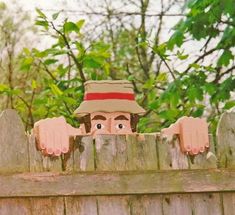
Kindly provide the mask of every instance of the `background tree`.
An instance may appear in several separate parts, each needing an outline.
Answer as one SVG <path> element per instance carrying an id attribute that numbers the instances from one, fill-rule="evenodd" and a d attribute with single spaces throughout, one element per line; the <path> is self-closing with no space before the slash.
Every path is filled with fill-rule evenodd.
<path id="1" fill-rule="evenodd" d="M 32 127 L 34 121 L 47 117 L 64 115 L 70 123 L 76 124 L 72 114 L 83 98 L 83 84 L 85 80 L 118 79 L 128 79 L 133 83 L 137 101 L 148 111 L 139 123 L 139 132 L 151 132 L 169 125 L 183 115 L 189 115 L 197 117 L 206 116 L 211 123 L 211 128 L 214 133 L 217 120 L 222 111 L 232 108 L 235 104 L 233 94 L 235 85 L 234 80 L 234 17 L 235 9 L 232 0 L 225 1 L 221 0 L 210 1 L 206 0 L 196 1 L 197 0 L 187 1 L 160 0 L 158 5 L 159 11 L 153 13 L 152 8 L 156 6 L 155 1 L 147 0 L 131 1 L 119 1 L 118 5 L 110 1 L 104 0 L 96 7 L 88 5 L 80 13 L 89 18 L 90 22 L 86 22 L 82 19 L 77 21 L 70 21 L 63 12 L 54 12 L 37 10 L 38 16 L 36 24 L 41 27 L 41 32 L 51 41 L 51 46 L 46 49 L 24 49 L 21 58 L 21 73 L 26 74 L 31 74 L 35 76 L 29 78 L 30 86 L 13 98 L 25 104 L 26 109 L 19 109 L 23 117 L 31 115 L 31 120 L 26 120 L 26 127 Z M 183 17 L 172 31 L 171 36 L 165 29 L 165 24 L 170 19 L 175 19 L 179 17 Z M 68 11 L 76 14 L 78 11 Z"/>

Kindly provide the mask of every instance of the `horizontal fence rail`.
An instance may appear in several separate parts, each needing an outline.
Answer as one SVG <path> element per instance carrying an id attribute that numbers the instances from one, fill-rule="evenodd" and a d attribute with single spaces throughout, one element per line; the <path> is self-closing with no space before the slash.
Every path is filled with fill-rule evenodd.
<path id="1" fill-rule="evenodd" d="M 38 173 L 30 174 L 17 174 L 5 176 L 0 176 L 0 182 L 1 188 L 0 193 L 0 197 L 24 197 L 33 196 L 37 197 L 48 196 L 63 196 L 106 195 L 158 194 L 182 193 L 229 192 L 235 191 L 235 170 L 215 170 L 198 170 L 176 171 L 150 171 L 116 172 L 97 172 L 99 173 L 89 172 L 69 175 L 67 174 Z"/>

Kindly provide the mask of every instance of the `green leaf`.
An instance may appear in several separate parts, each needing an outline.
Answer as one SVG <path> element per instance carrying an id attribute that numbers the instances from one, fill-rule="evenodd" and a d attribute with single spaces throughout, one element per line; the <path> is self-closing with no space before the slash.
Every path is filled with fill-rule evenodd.
<path id="1" fill-rule="evenodd" d="M 224 109 L 226 109 L 227 110 L 232 108 L 235 107 L 235 100 L 230 101 L 226 102 L 223 108 Z"/>
<path id="2" fill-rule="evenodd" d="M 176 44 L 178 47 L 182 47 L 180 46 L 182 45 L 184 40 L 184 36 L 182 32 L 178 30 L 179 31 L 177 31 L 173 34 L 169 40 L 167 45 L 170 50 L 172 50 Z"/>
<path id="3" fill-rule="evenodd" d="M 57 96 L 59 96 L 63 94 L 63 92 L 59 89 L 57 85 L 53 84 L 51 84 L 49 85 L 51 89 L 53 94 Z"/>
<path id="4" fill-rule="evenodd" d="M 234 57 L 231 51 L 229 50 L 224 50 L 223 54 L 221 55 L 219 59 L 217 64 L 219 65 L 217 66 L 221 66 L 225 65 L 223 66 L 228 66 L 230 62 L 230 60 L 234 59 Z"/>
<path id="5" fill-rule="evenodd" d="M 75 23 L 71 22 L 66 22 L 63 27 L 65 33 L 69 33 L 75 31 L 73 32 L 79 33 L 80 30 Z"/>
<path id="6" fill-rule="evenodd" d="M 29 58 L 24 58 L 22 62 L 21 61 L 20 70 L 24 71 L 28 71 L 29 70 L 31 66 L 34 61 L 35 60 L 31 57 L 27 57 Z"/>
<path id="7" fill-rule="evenodd" d="M 55 59 L 48 59 L 44 61 L 45 66 L 46 65 L 50 65 L 55 63 L 59 60 Z"/>
<path id="8" fill-rule="evenodd" d="M 200 107 L 199 106 L 196 110 L 196 111 L 193 112 L 192 115 L 194 117 L 201 117 L 203 114 L 204 110 L 204 106 Z"/>
<path id="9" fill-rule="evenodd" d="M 206 92 L 208 92 L 209 95 L 213 95 L 216 91 L 216 87 L 217 88 L 215 84 L 211 83 L 207 83 L 204 85 Z"/>
<path id="10" fill-rule="evenodd" d="M 1 84 L 0 85 L 0 93 L 7 91 L 9 88 L 7 85 Z"/>
<path id="11" fill-rule="evenodd" d="M 77 105 L 77 101 L 74 99 L 70 97 L 66 96 L 67 97 L 63 96 L 62 98 L 67 104 L 72 105 Z"/>
<path id="12" fill-rule="evenodd" d="M 39 17 L 46 19 L 47 18 L 45 14 L 38 8 L 36 8 L 36 12 L 37 12 Z"/>
<path id="13" fill-rule="evenodd" d="M 102 64 L 102 62 L 97 58 L 92 57 L 90 56 L 86 56 L 85 58 L 84 56 L 83 63 L 84 67 L 89 68 L 100 68 Z"/>
<path id="14" fill-rule="evenodd" d="M 53 14 L 52 16 L 53 20 L 56 20 L 58 17 L 60 13 L 60 11 L 58 12 Z"/>
<path id="15" fill-rule="evenodd" d="M 191 101 L 189 102 L 195 102 L 196 99 L 201 100 L 203 99 L 203 93 L 202 93 L 200 88 L 193 86 L 191 86 L 188 90 L 187 92 L 189 100 Z"/>
<path id="16" fill-rule="evenodd" d="M 161 72 L 157 77 L 156 81 L 157 83 L 162 82 L 168 81 L 167 80 L 167 73 L 163 72 Z"/>
<path id="17" fill-rule="evenodd" d="M 34 80 L 33 79 L 31 85 L 32 89 L 36 89 L 37 87 L 37 82 Z"/>
<path id="18" fill-rule="evenodd" d="M 42 27 L 48 28 L 49 25 L 47 21 L 37 20 L 36 20 L 35 24 L 39 26 L 44 26 Z"/>
<path id="19" fill-rule="evenodd" d="M 82 19 L 80 20 L 76 23 L 76 27 L 77 26 L 79 30 L 81 29 L 85 22 L 85 21 L 86 20 Z"/>
<path id="20" fill-rule="evenodd" d="M 201 66 L 199 64 L 193 63 L 189 65 L 191 66 L 190 67 L 197 69 L 199 69 Z"/>
<path id="21" fill-rule="evenodd" d="M 166 110 L 159 113 L 159 116 L 164 119 L 169 120 L 174 120 L 177 116 L 179 114 L 179 110 L 175 109 L 168 109 L 170 110 Z"/>
<path id="22" fill-rule="evenodd" d="M 181 52 L 177 51 L 177 57 L 181 60 L 183 60 L 187 59 L 189 55 L 187 54 L 185 55 Z"/>

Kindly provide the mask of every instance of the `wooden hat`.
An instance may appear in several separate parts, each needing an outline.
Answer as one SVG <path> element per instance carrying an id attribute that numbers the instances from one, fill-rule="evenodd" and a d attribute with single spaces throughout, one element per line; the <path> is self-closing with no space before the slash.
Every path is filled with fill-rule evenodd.
<path id="1" fill-rule="evenodd" d="M 84 100 L 79 107 L 75 110 L 75 114 L 80 117 L 89 114 L 93 112 L 125 112 L 143 115 L 146 111 L 140 106 L 138 104 L 135 100 L 134 92 L 133 89 L 133 85 L 129 81 L 123 80 L 105 80 L 103 81 L 89 81 L 85 82 L 85 89 Z"/>

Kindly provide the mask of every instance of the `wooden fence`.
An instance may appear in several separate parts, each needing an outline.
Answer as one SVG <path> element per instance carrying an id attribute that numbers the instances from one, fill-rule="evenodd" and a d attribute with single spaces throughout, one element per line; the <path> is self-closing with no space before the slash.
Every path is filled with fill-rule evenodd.
<path id="1" fill-rule="evenodd" d="M 36 148 L 33 136 L 25 134 L 22 121 L 14 110 L 5 110 L 0 117 L 0 215 L 30 214 L 37 215 L 68 215 L 72 214 L 87 215 L 175 215 L 186 215 L 190 214 L 199 215 L 235 215 L 235 113 L 224 113 L 220 121 L 217 133 L 217 141 L 210 140 L 211 146 L 210 151 L 193 157 L 185 155 L 180 152 L 177 138 L 171 141 L 161 140 L 158 134 L 118 135 L 100 135 L 94 140 L 90 137 L 78 137 L 74 142 L 71 138 L 71 153 L 56 158 L 43 156 Z"/>

